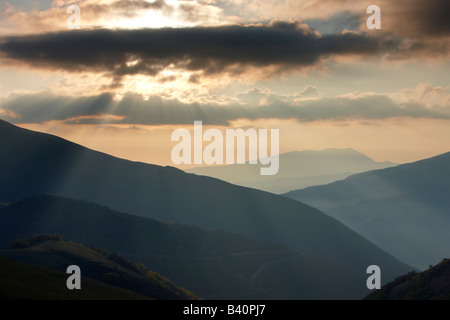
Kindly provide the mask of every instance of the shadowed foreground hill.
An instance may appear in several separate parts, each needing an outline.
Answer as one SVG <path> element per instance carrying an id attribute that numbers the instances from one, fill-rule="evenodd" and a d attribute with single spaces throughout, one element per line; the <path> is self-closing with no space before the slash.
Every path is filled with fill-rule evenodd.
<path id="1" fill-rule="evenodd" d="M 386 169 L 373 171 L 354 175 L 344 180 L 327 185 L 308 188 L 287 193 L 286 196 L 318 208 L 342 222 L 403 261 L 418 268 L 424 269 L 431 264 L 435 264 L 448 256 L 450 245 L 450 152 L 435 157 L 408 164 Z"/>
<path id="2" fill-rule="evenodd" d="M 148 269 L 157 272 L 190 290 L 202 298 L 217 299 L 360 299 L 368 293 L 365 287 L 365 277 L 358 272 L 341 264 L 300 252 L 296 252 L 284 246 L 262 242 L 226 232 L 170 223 L 162 223 L 151 219 L 116 212 L 101 206 L 84 202 L 49 196 L 34 196 L 10 205 L 0 210 L 0 245 L 4 245 L 11 240 L 25 238 L 37 234 L 49 234 L 60 233 L 64 239 L 117 252 L 129 259 L 146 265 Z M 79 258 L 72 253 L 79 251 L 79 245 L 61 243 L 52 244 L 53 248 L 47 252 L 37 250 L 44 247 L 30 248 L 34 258 L 39 260 L 41 255 L 46 267 L 51 267 L 62 258 L 50 258 L 53 251 L 67 251 L 72 254 L 62 261 L 72 264 L 78 263 Z M 93 263 L 99 259 L 97 254 L 87 254 L 84 249 L 85 261 L 80 263 Z M 7 249 L 0 254 L 8 255 L 15 252 Z M 27 255 L 31 257 L 29 249 Z"/>
<path id="3" fill-rule="evenodd" d="M 393 281 L 385 285 L 379 290 L 373 292 L 364 299 L 369 300 L 450 300 L 450 259 L 444 259 L 441 263 L 425 271 L 419 273 L 411 272 L 406 275 L 399 277 Z"/>
<path id="4" fill-rule="evenodd" d="M 138 294 L 146 296 L 153 299 L 164 300 L 183 300 L 196 299 L 195 295 L 183 288 L 177 286 L 167 279 L 154 272 L 147 270 L 143 265 L 139 265 L 118 255 L 99 250 L 95 250 L 73 242 L 62 241 L 60 237 L 40 235 L 27 239 L 13 241 L 9 245 L 7 250 L 0 250 L 0 256 L 25 263 L 35 265 L 64 273 L 69 265 L 76 265 L 80 267 L 82 279 L 82 287 L 84 291 L 84 281 L 86 278 L 124 289 L 132 291 Z M 63 287 L 66 283 L 62 283 Z"/>
<path id="5" fill-rule="evenodd" d="M 67 290 L 66 283 L 69 274 L 48 269 L 19 262 L 2 257 L 0 257 L 0 300 L 14 300 L 18 299 L 23 300 L 137 300 L 151 299 L 150 298 L 133 292 L 88 279 L 82 280 L 82 290 Z"/>
<path id="6" fill-rule="evenodd" d="M 232 232 L 260 240 L 281 244 L 337 263 L 354 270 L 364 277 L 367 266 L 377 263 L 383 270 L 384 279 L 389 280 L 411 269 L 336 220 L 315 209 L 291 199 L 257 190 L 240 187 L 216 179 L 188 174 L 176 169 L 122 160 L 102 153 L 93 151 L 60 138 L 19 128 L 0 120 L 0 149 L 2 153 L 0 160 L 0 202 L 13 202 L 30 195 L 41 194 L 57 195 L 75 199 L 83 199 L 104 205 L 116 210 L 169 222 L 176 222 Z"/>

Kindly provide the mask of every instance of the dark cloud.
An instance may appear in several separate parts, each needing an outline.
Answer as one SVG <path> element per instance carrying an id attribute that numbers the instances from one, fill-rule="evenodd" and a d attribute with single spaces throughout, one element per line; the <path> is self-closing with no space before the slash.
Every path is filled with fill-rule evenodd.
<path id="1" fill-rule="evenodd" d="M 389 32 L 415 38 L 420 37 L 430 37 L 435 38 L 445 36 L 450 36 L 450 1 L 442 0 L 399 0 L 395 1 L 387 0 L 383 0 L 379 2 L 382 15 L 382 28 Z"/>
<path id="2" fill-rule="evenodd" d="M 396 1 L 386 0 L 382 0 L 377 3 L 381 10 L 381 30 L 372 31 L 381 37 L 388 35 L 400 37 L 404 39 L 403 43 L 397 51 L 391 52 L 388 56 L 391 60 L 425 59 L 448 58 L 450 50 L 450 1 L 434 0 L 400 0 Z M 366 30 L 366 23 L 364 19 L 361 30 Z"/>
<path id="3" fill-rule="evenodd" d="M 309 122 L 321 120 L 334 121 L 359 120 L 374 120 L 394 118 L 417 118 L 450 119 L 450 106 L 426 105 L 418 101 L 411 101 L 403 103 L 396 103 L 386 95 L 378 94 L 364 94 L 302 101 L 298 103 L 289 102 L 281 96 L 277 98 L 272 94 L 269 104 L 257 107 L 251 104 L 231 103 L 226 106 L 221 106 L 213 104 L 183 103 L 175 99 L 166 100 L 154 95 L 145 101 L 142 96 L 134 94 L 127 94 L 119 101 L 114 101 L 111 94 L 88 97 L 59 97 L 47 93 L 11 97 L 2 101 L 1 105 L 6 114 L 17 114 L 19 118 L 5 118 L 16 123 L 41 123 L 53 120 L 59 120 L 71 124 L 121 124 L 148 125 L 171 124 L 179 125 L 192 123 L 197 120 L 202 120 L 205 124 L 214 125 L 228 125 L 230 121 L 241 119 L 255 120 L 260 119 L 293 119 L 300 122 Z M 246 94 L 261 96 L 265 94 L 260 91 L 251 90 Z"/>
<path id="4" fill-rule="evenodd" d="M 30 65 L 34 67 L 64 70 L 74 72 L 82 72 L 86 71 L 106 73 L 117 79 L 125 75 L 134 74 L 155 75 L 170 65 L 183 69 L 211 74 L 226 72 L 232 69 L 234 73 L 244 72 L 246 66 L 278 66 L 283 69 L 315 65 L 325 57 L 335 55 L 375 55 L 398 50 L 402 40 L 397 38 L 387 37 L 379 38 L 362 34 L 350 33 L 320 36 L 301 23 L 274 22 L 269 25 L 177 28 L 130 30 L 85 30 L 26 36 L 6 37 L 0 40 L 0 54 L 2 58 Z"/>

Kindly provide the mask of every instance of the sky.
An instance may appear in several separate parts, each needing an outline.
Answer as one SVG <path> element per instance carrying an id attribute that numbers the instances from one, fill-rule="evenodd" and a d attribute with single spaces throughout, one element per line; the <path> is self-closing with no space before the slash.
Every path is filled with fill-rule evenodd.
<path id="1" fill-rule="evenodd" d="M 54 134 L 94 149 L 127 159 L 162 165 L 173 165 L 170 152 L 176 143 L 170 140 L 172 132 L 180 127 L 192 131 L 194 121 L 202 121 L 205 128 L 216 128 L 222 131 L 233 128 L 279 129 L 281 153 L 297 150 L 319 150 L 329 148 L 353 148 L 378 161 L 411 162 L 450 151 L 450 50 L 450 2 L 441 0 L 358 1 L 338 0 L 183 0 L 84 0 L 79 1 L 49 0 L 19 1 L 0 1 L 0 118 L 25 128 Z M 367 7 L 376 4 L 381 10 L 381 29 L 369 29 Z M 71 29 L 68 20 L 74 12 L 66 12 L 71 4 L 80 7 L 80 29 Z"/>

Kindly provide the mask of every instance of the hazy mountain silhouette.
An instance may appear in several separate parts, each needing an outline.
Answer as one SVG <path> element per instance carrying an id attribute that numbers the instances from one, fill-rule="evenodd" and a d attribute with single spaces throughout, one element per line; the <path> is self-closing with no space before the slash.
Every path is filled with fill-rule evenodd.
<path id="1" fill-rule="evenodd" d="M 2 121 L 0 125 L 0 149 L 2 153 L 0 160 L 0 202 L 12 202 L 34 194 L 47 194 L 87 200 L 111 207 L 116 210 L 153 218 L 163 221 L 177 222 L 211 228 L 215 228 L 270 242 L 286 245 L 297 251 L 301 251 L 328 259 L 353 269 L 365 276 L 367 266 L 377 263 L 384 271 L 384 280 L 388 281 L 398 275 L 407 272 L 410 268 L 368 241 L 336 220 L 315 209 L 288 198 L 257 190 L 237 186 L 212 178 L 188 174 L 174 168 L 127 161 L 88 149 L 54 136 L 22 129 Z"/>
<path id="2" fill-rule="evenodd" d="M 437 265 L 425 271 L 418 273 L 414 271 L 399 277 L 393 281 L 385 285 L 379 290 L 377 290 L 370 294 L 364 299 L 369 300 L 450 300 L 450 259 L 444 259 Z"/>
<path id="3" fill-rule="evenodd" d="M 171 223 L 163 223 L 152 219 L 115 212 L 106 207 L 80 201 L 50 196 L 34 196 L 0 209 L 0 244 L 4 245 L 11 239 L 23 238 L 31 235 L 60 233 L 65 239 L 116 252 L 139 263 L 143 263 L 150 269 L 163 275 L 204 298 L 213 299 L 356 299 L 366 295 L 365 278 L 356 270 L 322 258 L 299 252 L 283 246 L 246 238 L 232 233 Z M 115 269 L 110 262 L 106 263 L 103 255 L 76 244 L 70 244 L 63 241 L 40 244 L 20 250 L 24 241 L 14 241 L 12 247 L 17 249 L 0 251 L 0 255 L 58 270 L 66 268 L 68 264 L 78 264 L 88 278 L 99 279 L 105 273 L 115 272 L 123 281 L 121 287 L 147 295 L 153 292 L 153 297 L 160 298 L 163 294 L 172 300 L 179 289 L 154 295 L 154 284 L 150 291 L 139 288 L 143 280 L 126 270 Z"/>
<path id="4" fill-rule="evenodd" d="M 0 250 L 0 256 L 24 263 L 35 265 L 65 273 L 70 264 L 80 266 L 82 279 L 82 290 L 86 290 L 84 286 L 84 280 L 89 279 L 131 291 L 157 300 L 185 300 L 198 299 L 195 295 L 183 288 L 177 286 L 169 280 L 154 272 L 148 270 L 144 267 L 122 257 L 102 250 L 95 250 L 73 242 L 64 241 L 60 237 L 42 235 L 19 240 L 10 243 L 7 250 Z M 65 281 L 60 283 L 64 290 Z"/>
<path id="5" fill-rule="evenodd" d="M 327 185 L 308 188 L 287 193 L 286 196 L 309 204 L 322 210 L 331 216 L 336 218 L 403 261 L 419 268 L 424 268 L 439 261 L 449 253 L 450 241 L 450 152 L 432 158 L 391 168 L 354 175 L 344 180 Z"/>
<path id="6" fill-rule="evenodd" d="M 279 172 L 273 176 L 260 176 L 260 170 L 261 164 L 251 165 L 241 165 L 237 164 L 233 165 L 199 167 L 187 170 L 185 172 L 213 177 L 238 185 L 262 190 L 275 193 L 284 193 L 289 191 L 312 186 L 325 184 L 344 179 L 353 174 L 371 170 L 380 169 L 395 166 L 395 164 L 390 162 L 376 162 L 363 154 L 353 149 L 326 149 L 319 151 L 298 151 L 286 153 L 279 156 L 280 165 Z"/>

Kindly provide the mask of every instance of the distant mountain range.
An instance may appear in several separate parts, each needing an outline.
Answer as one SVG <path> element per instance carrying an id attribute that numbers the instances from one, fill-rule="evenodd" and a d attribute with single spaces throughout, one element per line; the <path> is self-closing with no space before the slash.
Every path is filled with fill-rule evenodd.
<path id="1" fill-rule="evenodd" d="M 399 277 L 393 281 L 385 285 L 379 290 L 373 292 L 366 297 L 365 300 L 450 300 L 450 259 L 444 259 L 438 264 L 425 271 L 417 273 L 413 271 L 403 276 Z"/>
<path id="2" fill-rule="evenodd" d="M 238 185 L 262 190 L 278 194 L 306 187 L 325 184 L 344 179 L 352 174 L 395 166 L 393 162 L 376 162 L 365 155 L 353 149 L 327 149 L 319 151 L 298 151 L 286 153 L 279 156 L 280 166 L 278 173 L 273 176 L 264 176 L 260 175 L 260 170 L 261 164 L 251 165 L 247 164 L 243 165 L 236 164 L 232 165 L 200 167 L 187 170 L 185 172 L 212 177 Z"/>
<path id="3" fill-rule="evenodd" d="M 316 207 L 337 219 L 403 261 L 418 268 L 423 269 L 429 265 L 436 263 L 449 255 L 450 241 L 450 152 L 432 158 L 391 168 L 363 173 L 351 176 L 344 180 L 322 186 L 312 187 L 287 193 L 286 196 Z"/>
<path id="4" fill-rule="evenodd" d="M 23 263 L 30 264 L 57 271 L 65 274 L 64 279 L 68 277 L 66 270 L 71 265 L 78 265 L 82 271 L 81 275 L 82 281 L 82 290 L 89 292 L 90 288 L 85 286 L 86 279 L 100 282 L 110 286 L 121 288 L 150 299 L 167 300 L 193 300 L 198 299 L 194 294 L 174 284 L 169 280 L 152 271 L 146 270 L 144 266 L 135 263 L 122 257 L 116 253 L 109 253 L 104 250 L 97 250 L 72 242 L 63 241 L 61 237 L 41 235 L 30 238 L 13 241 L 6 250 L 0 250 L 0 256 Z M 66 294 L 68 290 L 60 290 Z M 17 286 L 11 291 L 18 290 Z"/>
<path id="5" fill-rule="evenodd" d="M 166 222 L 179 223 L 236 233 L 244 237 L 285 246 L 285 250 L 305 254 L 312 259 L 327 260 L 337 269 L 353 270 L 353 274 L 337 291 L 344 297 L 365 287 L 366 267 L 376 263 L 382 268 L 385 282 L 412 269 L 337 221 L 312 207 L 284 197 L 261 191 L 237 186 L 212 178 L 188 174 L 176 169 L 128 161 L 97 152 L 54 136 L 22 129 L 0 120 L 0 202 L 13 203 L 1 209 L 0 216 L 0 234 L 4 241 L 31 236 L 37 233 L 61 233 L 65 239 L 72 240 L 114 250 L 135 261 L 147 264 L 154 270 L 201 296 L 215 297 L 222 292 L 229 297 L 236 287 L 231 285 L 233 277 L 219 277 L 216 283 L 211 281 L 211 291 L 202 288 L 202 293 L 194 286 L 179 280 L 187 278 L 180 272 L 180 261 L 174 262 L 175 267 L 165 264 L 158 265 L 158 259 L 143 261 L 142 255 L 150 255 L 148 247 L 152 244 L 152 255 L 164 255 L 164 250 L 158 251 L 158 246 L 171 248 L 180 255 L 187 251 L 209 246 L 210 250 L 226 250 L 222 242 L 206 237 L 195 238 L 192 233 L 183 234 L 183 228 L 175 230 L 179 224 L 165 225 L 166 231 L 172 227 L 171 237 L 150 232 L 151 225 L 156 226 L 155 221 L 122 218 L 108 219 L 97 212 L 87 216 L 88 209 L 84 207 L 74 211 L 75 203 L 63 205 L 58 212 L 52 211 L 56 204 L 28 196 L 43 194 L 85 200 L 110 207 L 114 210 L 125 212 Z M 315 263 L 306 263 L 296 260 L 299 266 L 309 266 L 313 269 L 291 268 L 301 274 L 302 270 L 314 272 L 316 276 L 309 279 L 307 292 L 300 287 L 295 290 L 316 297 L 329 297 L 327 291 L 317 291 L 325 283 L 320 278 L 333 268 L 314 268 Z M 263 270 L 274 271 L 291 260 L 280 257 L 266 266 Z M 183 265 L 198 272 L 197 265 L 184 260 Z M 251 270 L 245 271 L 251 278 L 260 266 L 253 264 Z M 254 252 L 239 244 L 237 253 Z M 218 272 L 208 273 L 204 271 L 201 276 L 215 276 Z M 247 293 L 254 288 L 250 286 L 241 293 Z M 153 240 L 143 245 L 142 238 Z M 96 232 L 104 235 L 96 238 Z M 286 295 L 295 291 L 286 290 Z M 227 292 L 227 284 L 232 288 Z M 292 284 L 297 283 L 288 277 Z"/>

